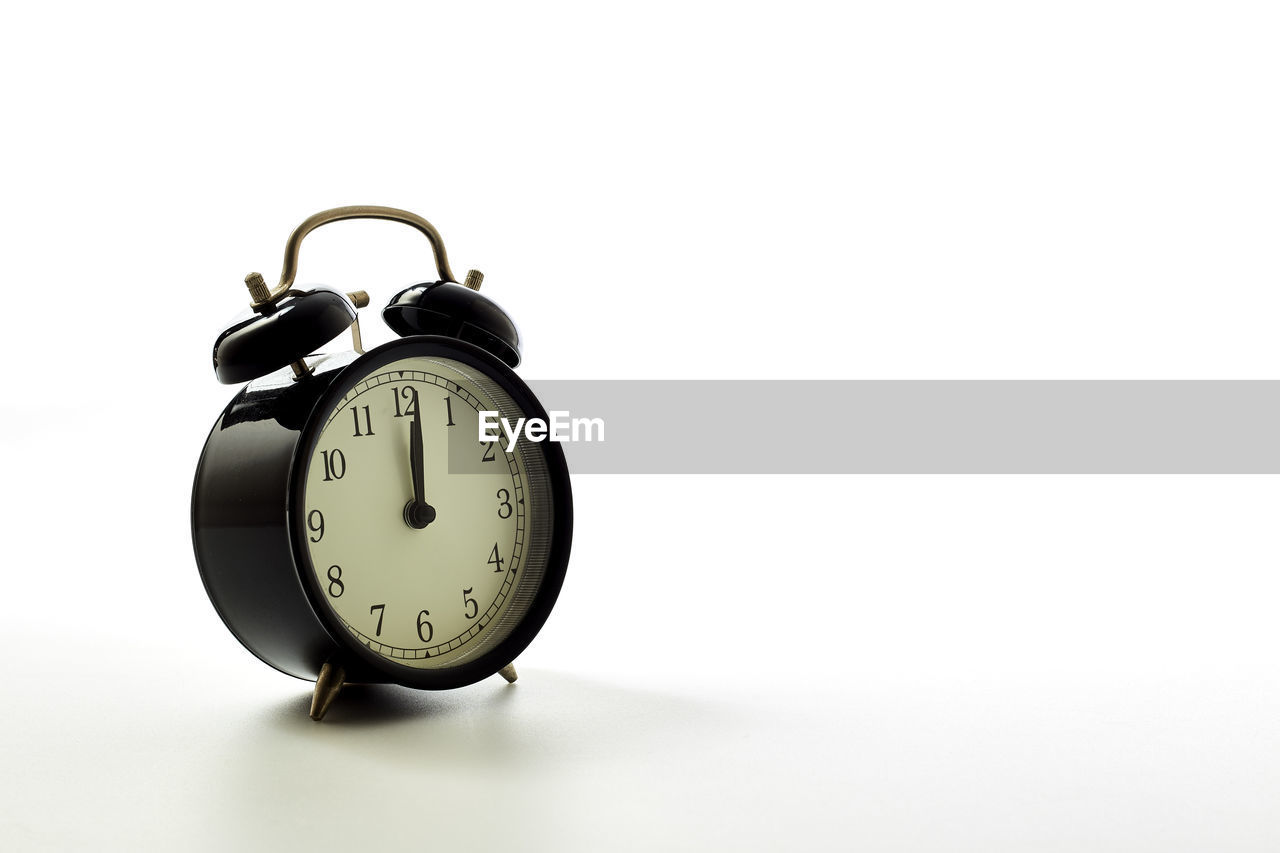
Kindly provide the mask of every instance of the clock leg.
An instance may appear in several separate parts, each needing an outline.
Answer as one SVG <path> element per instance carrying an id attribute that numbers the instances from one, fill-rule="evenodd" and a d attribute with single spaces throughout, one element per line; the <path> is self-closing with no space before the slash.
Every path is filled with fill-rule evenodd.
<path id="1" fill-rule="evenodd" d="M 508 664 L 499 670 L 499 674 L 509 683 L 514 683 L 517 679 L 517 674 L 513 664 Z"/>
<path id="2" fill-rule="evenodd" d="M 317 679 L 310 710 L 310 718 L 317 722 L 322 719 L 343 686 L 345 672 L 341 666 L 329 661 L 323 665 Z"/>

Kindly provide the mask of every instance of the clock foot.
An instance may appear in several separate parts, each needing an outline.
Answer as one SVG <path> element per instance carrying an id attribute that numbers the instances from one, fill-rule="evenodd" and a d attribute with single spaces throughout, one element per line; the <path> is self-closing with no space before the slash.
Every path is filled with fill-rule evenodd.
<path id="1" fill-rule="evenodd" d="M 338 694 L 342 687 L 345 673 L 342 667 L 331 662 L 326 662 L 322 667 L 317 679 L 310 710 L 310 718 L 317 722 L 321 720 Z"/>
<path id="2" fill-rule="evenodd" d="M 517 679 L 517 674 L 513 664 L 506 665 L 498 673 L 509 683 L 514 683 Z"/>

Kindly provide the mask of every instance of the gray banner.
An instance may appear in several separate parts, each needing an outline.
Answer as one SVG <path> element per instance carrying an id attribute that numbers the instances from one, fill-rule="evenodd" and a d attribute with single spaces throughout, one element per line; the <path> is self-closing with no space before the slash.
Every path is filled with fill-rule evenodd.
<path id="1" fill-rule="evenodd" d="M 529 383 L 548 410 L 565 410 L 574 418 L 604 419 L 605 441 L 563 444 L 573 474 L 1024 474 L 1280 474 L 1280 381 L 645 381 L 537 381 Z"/>

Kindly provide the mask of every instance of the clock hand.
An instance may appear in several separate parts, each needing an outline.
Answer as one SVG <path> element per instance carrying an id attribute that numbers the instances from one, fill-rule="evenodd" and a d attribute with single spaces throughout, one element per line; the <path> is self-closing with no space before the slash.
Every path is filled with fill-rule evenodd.
<path id="1" fill-rule="evenodd" d="M 410 425 L 410 461 L 413 490 L 415 503 L 425 504 L 424 467 L 424 455 L 420 420 L 416 413 Z"/>
<path id="2" fill-rule="evenodd" d="M 410 426 L 410 460 L 411 476 L 414 495 L 412 500 L 405 506 L 404 515 L 407 524 L 416 529 L 423 529 L 436 518 L 436 510 L 426 502 L 424 480 L 424 456 L 420 417 L 416 412 Z"/>

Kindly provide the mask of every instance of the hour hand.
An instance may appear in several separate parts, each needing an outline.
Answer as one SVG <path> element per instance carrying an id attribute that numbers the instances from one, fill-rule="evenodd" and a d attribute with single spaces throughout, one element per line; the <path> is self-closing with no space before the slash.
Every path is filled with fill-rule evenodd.
<path id="1" fill-rule="evenodd" d="M 405 507 L 404 516 L 406 522 L 411 528 L 422 529 L 435 520 L 436 512 L 426 501 L 424 479 L 424 454 L 420 420 L 416 415 L 410 425 L 410 462 L 413 498 Z"/>

